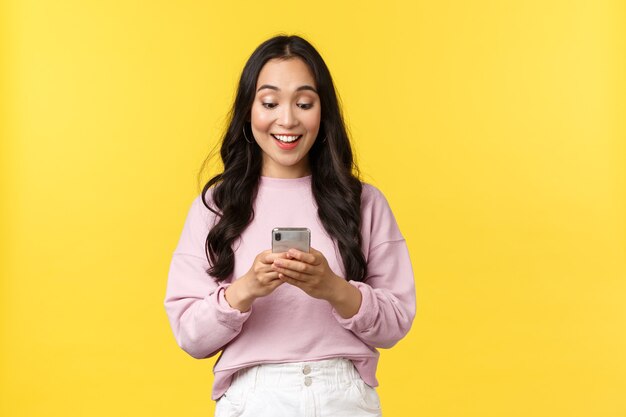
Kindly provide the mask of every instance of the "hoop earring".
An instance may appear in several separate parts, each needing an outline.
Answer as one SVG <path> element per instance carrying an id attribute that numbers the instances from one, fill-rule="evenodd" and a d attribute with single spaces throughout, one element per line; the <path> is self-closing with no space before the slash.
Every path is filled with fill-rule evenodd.
<path id="1" fill-rule="evenodd" d="M 243 134 L 246 141 L 247 142 L 251 144 L 255 143 L 254 142 L 249 140 L 247 137 L 247 136 L 245 132 L 245 123 L 242 128 Z"/>

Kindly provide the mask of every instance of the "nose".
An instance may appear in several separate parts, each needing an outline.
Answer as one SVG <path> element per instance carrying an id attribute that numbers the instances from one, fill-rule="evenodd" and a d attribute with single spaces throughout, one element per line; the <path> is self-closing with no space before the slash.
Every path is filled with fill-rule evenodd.
<path id="1" fill-rule="evenodd" d="M 289 105 L 285 106 L 281 106 L 282 110 L 279 115 L 277 122 L 279 125 L 288 128 L 298 125 L 298 121 L 293 108 Z"/>

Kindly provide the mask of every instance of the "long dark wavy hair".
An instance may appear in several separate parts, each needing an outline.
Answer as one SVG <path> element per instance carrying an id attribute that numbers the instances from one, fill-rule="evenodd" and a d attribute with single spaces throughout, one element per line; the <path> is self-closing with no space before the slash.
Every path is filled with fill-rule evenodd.
<path id="1" fill-rule="evenodd" d="M 306 63 L 314 75 L 321 104 L 321 120 L 318 136 L 308 154 L 312 178 L 311 185 L 313 194 L 318 207 L 318 215 L 326 231 L 335 241 L 342 258 L 347 280 L 364 281 L 367 265 L 361 248 L 362 238 L 360 231 L 361 219 L 360 211 L 362 186 L 359 171 L 354 159 L 340 106 L 330 72 L 320 54 L 308 41 L 298 36 L 279 35 L 269 39 L 257 47 L 246 63 L 240 78 L 235 100 L 228 117 L 228 126 L 222 138 L 220 154 L 224 167 L 223 172 L 212 177 L 203 187 L 202 194 L 204 205 L 217 216 L 217 223 L 209 230 L 205 245 L 205 252 L 211 268 L 206 271 L 218 282 L 224 281 L 232 274 L 234 267 L 234 257 L 233 244 L 254 217 L 253 204 L 256 198 L 262 165 L 262 151 L 256 142 L 249 143 L 244 136 L 243 130 L 250 118 L 259 73 L 268 60 L 299 58 Z M 211 207 L 207 202 L 206 193 L 213 187 L 212 200 L 215 207 Z"/>

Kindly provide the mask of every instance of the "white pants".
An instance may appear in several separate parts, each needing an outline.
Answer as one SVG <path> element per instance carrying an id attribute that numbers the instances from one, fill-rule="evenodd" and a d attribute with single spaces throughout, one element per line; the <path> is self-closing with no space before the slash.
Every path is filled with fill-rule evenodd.
<path id="1" fill-rule="evenodd" d="M 274 364 L 262 364 L 240 370 L 236 373 L 230 386 L 224 395 L 217 400 L 215 417 L 363 417 L 381 416 L 380 400 L 375 389 L 364 383 L 351 361 L 341 358 L 320 361 Z"/>

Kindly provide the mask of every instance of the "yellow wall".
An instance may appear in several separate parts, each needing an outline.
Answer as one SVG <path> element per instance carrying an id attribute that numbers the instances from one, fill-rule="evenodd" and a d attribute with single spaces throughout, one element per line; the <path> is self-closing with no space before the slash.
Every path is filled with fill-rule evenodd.
<path id="1" fill-rule="evenodd" d="M 385 416 L 487 417 L 626 416 L 626 106 L 626 8 L 623 2 L 594 0 L 314 2 L 273 1 L 269 2 L 14 0 L 1 5 L 2 124 L 1 163 L 2 182 L 0 406 L 1 416 L 211 416 L 212 359 L 199 361 L 187 356 L 175 343 L 163 307 L 168 265 L 190 203 L 199 190 L 195 174 L 220 133 L 243 63 L 260 42 L 281 31 L 307 36 L 325 57 L 338 86 L 365 178 L 385 192 L 408 242 L 416 275 L 419 311 L 410 335 L 391 350 L 383 351 L 378 375 Z"/>

